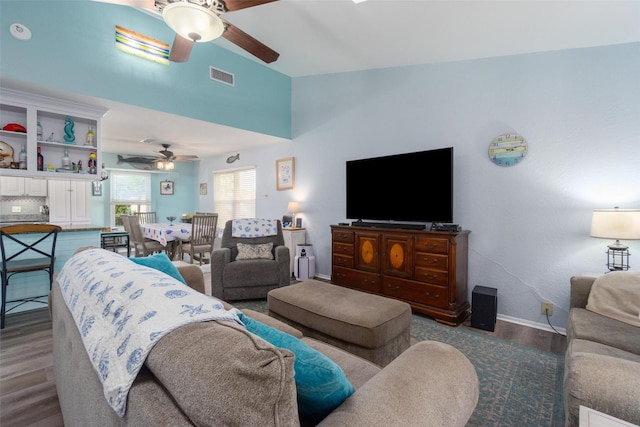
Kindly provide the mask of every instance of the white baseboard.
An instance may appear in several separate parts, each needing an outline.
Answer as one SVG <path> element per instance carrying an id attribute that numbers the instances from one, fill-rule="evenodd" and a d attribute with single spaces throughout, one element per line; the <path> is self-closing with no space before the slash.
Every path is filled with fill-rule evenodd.
<path id="1" fill-rule="evenodd" d="M 562 335 L 566 335 L 566 329 L 557 327 L 554 326 L 555 330 L 548 325 L 549 324 L 540 323 L 513 317 L 499 314 L 497 316 L 498 319 L 503 321 L 521 325 L 530 327 L 546 331 L 555 333 L 556 331 Z"/>

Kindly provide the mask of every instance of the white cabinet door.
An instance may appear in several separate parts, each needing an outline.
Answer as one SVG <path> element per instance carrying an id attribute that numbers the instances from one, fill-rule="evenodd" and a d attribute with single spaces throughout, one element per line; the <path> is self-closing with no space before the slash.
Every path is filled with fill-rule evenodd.
<path id="1" fill-rule="evenodd" d="M 24 178 L 25 194 L 29 196 L 40 197 L 47 197 L 47 179 L 29 178 Z"/>
<path id="2" fill-rule="evenodd" d="M 7 196 L 20 196 L 24 195 L 24 178 L 20 177 L 2 176 L 0 179 L 0 195 Z"/>
<path id="3" fill-rule="evenodd" d="M 71 181 L 71 222 L 74 224 L 88 224 L 91 222 L 90 201 L 91 181 Z"/>
<path id="4" fill-rule="evenodd" d="M 89 197 L 91 185 L 91 181 L 79 181 L 49 180 L 48 191 L 49 189 L 49 222 L 57 224 L 89 224 L 91 220 Z"/>
<path id="5" fill-rule="evenodd" d="M 47 193 L 47 181 L 44 179 L 38 179 L 6 176 L 2 176 L 0 179 L 0 195 L 7 196 L 23 196 L 46 197 Z"/>

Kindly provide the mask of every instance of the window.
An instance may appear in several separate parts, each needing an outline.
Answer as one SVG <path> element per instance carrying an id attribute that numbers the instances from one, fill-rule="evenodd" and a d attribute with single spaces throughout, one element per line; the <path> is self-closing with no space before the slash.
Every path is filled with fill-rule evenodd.
<path id="1" fill-rule="evenodd" d="M 110 218 L 112 226 L 122 227 L 121 215 L 132 214 L 136 212 L 146 212 L 150 211 L 151 203 L 151 175 L 148 173 L 132 172 L 112 171 L 109 178 L 110 182 L 111 206 Z"/>
<path id="2" fill-rule="evenodd" d="M 252 168 L 247 168 L 214 172 L 214 211 L 218 213 L 218 223 L 223 225 L 219 230 L 223 230 L 226 221 L 236 218 L 250 218 L 255 217 L 256 195 L 256 171 L 253 166 Z"/>

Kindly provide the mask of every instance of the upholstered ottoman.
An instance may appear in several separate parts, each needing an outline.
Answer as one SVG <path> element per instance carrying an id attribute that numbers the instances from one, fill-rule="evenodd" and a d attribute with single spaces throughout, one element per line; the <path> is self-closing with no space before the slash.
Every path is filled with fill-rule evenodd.
<path id="1" fill-rule="evenodd" d="M 338 286 L 315 280 L 309 280 L 304 282 L 276 289 L 270 291 L 267 296 L 269 315 L 283 321 L 300 330 L 306 336 L 317 339 L 341 348 L 381 366 L 385 366 L 410 346 L 411 307 L 407 303 Z"/>

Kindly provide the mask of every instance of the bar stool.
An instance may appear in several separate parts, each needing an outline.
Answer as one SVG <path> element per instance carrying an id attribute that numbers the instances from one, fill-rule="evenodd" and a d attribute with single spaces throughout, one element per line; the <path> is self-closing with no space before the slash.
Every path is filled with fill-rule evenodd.
<path id="1" fill-rule="evenodd" d="M 49 275 L 49 290 L 51 290 L 54 272 L 55 250 L 58 232 L 61 231 L 61 227 L 53 224 L 19 224 L 0 227 L 0 248 L 2 259 L 2 263 L 0 272 L 2 284 L 2 303 L 0 313 L 0 329 L 4 329 L 6 313 L 28 302 L 48 303 L 37 299 L 48 296 L 49 294 L 23 298 L 7 301 L 7 289 L 9 285 L 9 279 L 16 274 L 37 271 L 47 271 Z M 34 239 L 23 239 L 29 234 L 38 234 L 34 243 L 28 243 Z M 20 303 L 6 310 L 6 303 Z"/>

